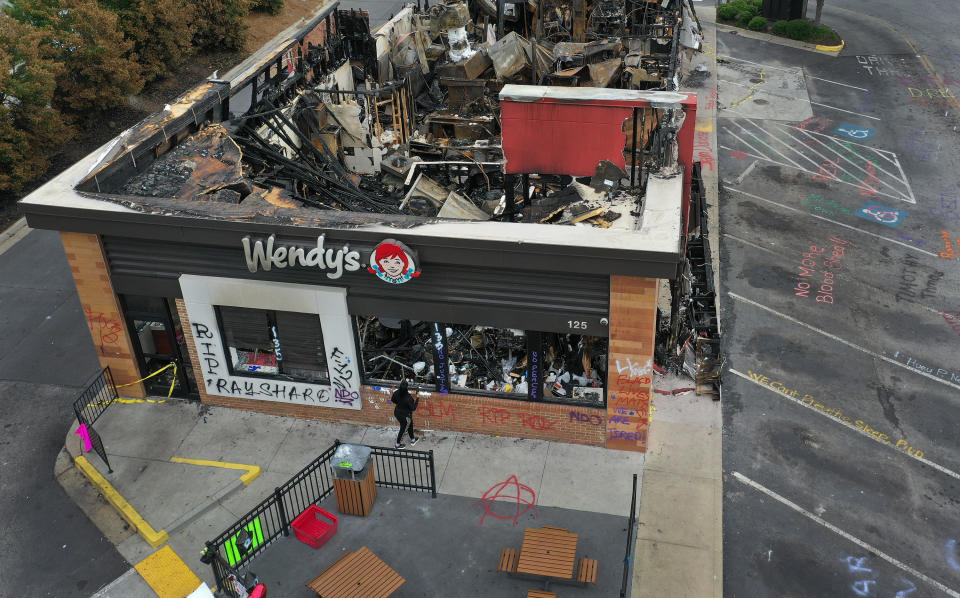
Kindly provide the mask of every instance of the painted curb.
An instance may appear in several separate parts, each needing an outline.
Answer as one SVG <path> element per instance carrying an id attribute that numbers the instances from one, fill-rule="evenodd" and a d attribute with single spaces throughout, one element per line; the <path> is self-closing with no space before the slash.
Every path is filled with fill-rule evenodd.
<path id="1" fill-rule="evenodd" d="M 244 470 L 248 473 L 243 474 L 240 479 L 244 485 L 248 485 L 262 473 L 260 466 L 225 462 L 174 457 L 171 457 L 171 461 L 177 463 L 184 463 L 193 465 L 214 467 L 230 469 Z"/>
<path id="2" fill-rule="evenodd" d="M 838 52 L 842 51 L 845 46 L 845 41 L 843 39 L 839 45 L 835 46 L 816 45 L 816 49 L 820 51 L 831 52 Z"/>
<path id="3" fill-rule="evenodd" d="M 165 530 L 156 531 L 137 512 L 89 462 L 84 456 L 80 455 L 74 460 L 77 467 L 99 490 L 104 497 L 139 534 L 151 547 L 156 548 L 166 542 L 170 538 Z"/>

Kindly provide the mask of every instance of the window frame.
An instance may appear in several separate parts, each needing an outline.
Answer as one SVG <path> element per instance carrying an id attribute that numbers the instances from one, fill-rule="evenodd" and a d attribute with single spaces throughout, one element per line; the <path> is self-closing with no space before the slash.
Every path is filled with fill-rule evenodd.
<path id="1" fill-rule="evenodd" d="M 332 386 L 329 364 L 326 364 L 326 379 L 320 380 L 309 380 L 283 373 L 282 366 L 282 360 L 278 361 L 278 374 L 235 370 L 233 361 L 230 351 L 232 347 L 227 340 L 226 331 L 221 312 L 221 307 L 266 312 L 269 325 L 276 326 L 277 318 L 276 313 L 283 310 L 212 304 L 213 309 L 216 319 L 227 370 L 230 376 L 263 380 L 270 380 L 301 383 L 322 386 Z M 321 335 L 321 344 L 324 339 L 323 324 L 317 314 L 307 314 L 317 317 Z M 278 339 L 282 348 L 282 340 L 278 329 Z M 324 358 L 326 363 L 326 347 L 324 343 Z M 309 313 L 307 312 L 289 312 L 293 313 Z"/>

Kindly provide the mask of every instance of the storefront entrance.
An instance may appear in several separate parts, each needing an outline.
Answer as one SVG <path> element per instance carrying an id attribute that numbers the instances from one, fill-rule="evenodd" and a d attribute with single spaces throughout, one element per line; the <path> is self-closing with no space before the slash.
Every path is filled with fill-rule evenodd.
<path id="1" fill-rule="evenodd" d="M 182 356 L 187 354 L 184 336 L 177 312 L 170 299 L 123 294 L 120 298 L 142 377 L 154 375 L 143 381 L 149 395 L 200 399 L 190 361 Z"/>

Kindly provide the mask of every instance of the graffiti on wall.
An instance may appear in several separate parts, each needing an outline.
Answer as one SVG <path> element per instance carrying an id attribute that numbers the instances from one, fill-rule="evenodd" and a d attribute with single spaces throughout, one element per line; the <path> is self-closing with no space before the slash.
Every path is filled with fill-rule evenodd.
<path id="1" fill-rule="evenodd" d="M 86 306 L 84 310 L 91 336 L 101 353 L 104 353 L 104 345 L 115 345 L 119 344 L 123 329 L 122 325 L 118 317 L 108 316 L 103 312 L 97 312 Z"/>
<path id="2" fill-rule="evenodd" d="M 359 409 L 361 405 L 357 382 L 359 378 L 354 362 L 335 345 L 329 355 L 333 382 L 333 387 L 287 380 L 255 378 L 230 375 L 225 359 L 218 329 L 202 321 L 192 321 L 194 343 L 207 392 L 215 395 L 313 405 Z"/>

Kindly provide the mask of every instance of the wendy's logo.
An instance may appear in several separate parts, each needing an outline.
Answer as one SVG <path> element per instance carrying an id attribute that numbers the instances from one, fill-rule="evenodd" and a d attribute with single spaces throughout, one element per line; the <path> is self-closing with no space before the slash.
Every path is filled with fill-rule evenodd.
<path id="1" fill-rule="evenodd" d="M 370 264 L 367 269 L 385 282 L 396 284 L 404 283 L 421 275 L 414 253 L 403 243 L 392 239 L 386 239 L 378 244 L 371 255 Z"/>

